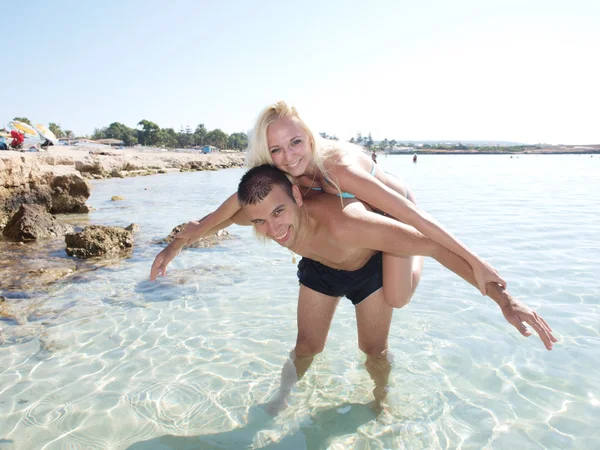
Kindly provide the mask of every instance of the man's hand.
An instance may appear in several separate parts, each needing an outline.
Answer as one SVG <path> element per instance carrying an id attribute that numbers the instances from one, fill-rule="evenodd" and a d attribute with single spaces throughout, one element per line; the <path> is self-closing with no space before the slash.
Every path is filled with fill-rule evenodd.
<path id="1" fill-rule="evenodd" d="M 495 283 L 499 285 L 504 289 L 506 289 L 506 282 L 490 264 L 480 258 L 476 258 L 471 264 L 478 288 L 483 296 L 488 294 L 486 285 L 489 283 Z"/>
<path id="2" fill-rule="evenodd" d="M 501 307 L 502 312 L 507 321 L 513 325 L 522 335 L 527 337 L 532 334 L 525 324 L 526 323 L 532 327 L 537 332 L 544 344 L 547 350 L 551 350 L 554 342 L 558 340 L 552 335 L 552 330 L 543 318 L 525 304 L 511 297 L 509 301 Z"/>
<path id="3" fill-rule="evenodd" d="M 150 278 L 151 281 L 155 281 L 158 275 L 165 276 L 166 274 L 166 269 L 168 265 L 179 253 L 180 249 L 170 244 L 157 255 L 154 261 L 151 269 Z"/>

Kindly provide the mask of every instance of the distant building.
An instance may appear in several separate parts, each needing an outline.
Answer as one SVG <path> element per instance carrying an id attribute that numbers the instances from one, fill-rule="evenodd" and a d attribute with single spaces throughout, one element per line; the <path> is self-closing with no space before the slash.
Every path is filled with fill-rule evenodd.
<path id="1" fill-rule="evenodd" d="M 105 139 L 100 139 L 96 140 L 96 143 L 113 146 L 120 147 L 124 146 L 124 141 L 116 139 L 112 139 L 109 138 Z"/>
<path id="2" fill-rule="evenodd" d="M 219 149 L 216 147 L 208 145 L 204 145 L 202 148 L 202 152 L 206 154 L 209 153 L 214 153 L 219 152 Z"/>

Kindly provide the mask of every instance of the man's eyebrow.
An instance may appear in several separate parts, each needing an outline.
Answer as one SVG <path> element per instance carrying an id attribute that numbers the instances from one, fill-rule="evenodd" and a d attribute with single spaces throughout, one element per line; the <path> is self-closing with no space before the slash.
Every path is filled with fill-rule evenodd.
<path id="1" fill-rule="evenodd" d="M 282 208 L 286 206 L 284 204 L 280 204 L 274 208 L 270 214 L 270 215 L 274 214 L 277 210 Z M 257 218 L 255 219 L 254 219 L 249 220 L 253 223 L 255 222 L 265 220 L 261 218 Z"/>
<path id="2" fill-rule="evenodd" d="M 271 214 L 272 214 L 278 210 L 279 209 L 283 208 L 285 205 L 283 204 L 281 204 L 277 206 L 272 210 Z"/>

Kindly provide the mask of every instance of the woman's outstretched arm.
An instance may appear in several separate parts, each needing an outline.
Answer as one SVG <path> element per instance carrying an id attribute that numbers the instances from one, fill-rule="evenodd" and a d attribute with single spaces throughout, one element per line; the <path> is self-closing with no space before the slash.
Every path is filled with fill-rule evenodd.
<path id="1" fill-rule="evenodd" d="M 487 283 L 496 283 L 506 289 L 506 281 L 499 276 L 495 269 L 469 249 L 450 233 L 429 214 L 419 209 L 414 204 L 394 190 L 389 187 L 360 167 L 357 163 L 347 165 L 337 165 L 331 168 L 330 175 L 336 177 L 341 189 L 354 195 L 361 200 L 387 213 L 398 220 L 415 228 L 429 238 L 466 260 L 472 267 L 478 287 L 483 296 L 487 293 Z"/>

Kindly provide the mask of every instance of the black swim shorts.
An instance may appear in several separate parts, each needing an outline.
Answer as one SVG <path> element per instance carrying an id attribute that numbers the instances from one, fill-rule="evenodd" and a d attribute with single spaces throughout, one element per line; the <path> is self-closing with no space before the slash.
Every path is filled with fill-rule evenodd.
<path id="1" fill-rule="evenodd" d="M 339 297 L 346 296 L 355 306 L 383 286 L 382 265 L 382 253 L 378 252 L 370 258 L 368 262 L 360 269 L 353 271 L 346 271 L 331 268 L 311 259 L 304 257 L 299 261 L 297 275 L 300 283 L 305 286 L 318 292 L 330 296 Z"/>

